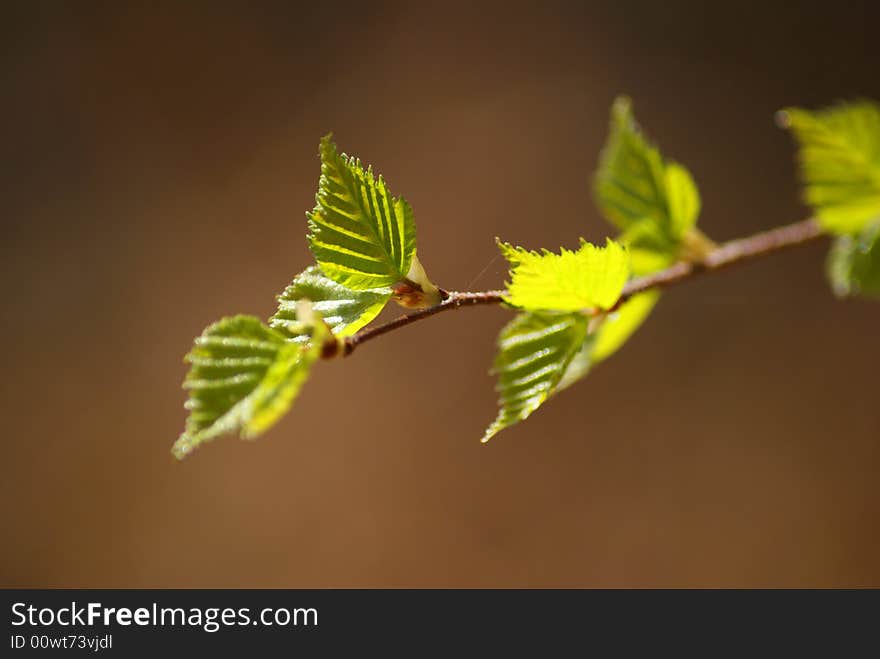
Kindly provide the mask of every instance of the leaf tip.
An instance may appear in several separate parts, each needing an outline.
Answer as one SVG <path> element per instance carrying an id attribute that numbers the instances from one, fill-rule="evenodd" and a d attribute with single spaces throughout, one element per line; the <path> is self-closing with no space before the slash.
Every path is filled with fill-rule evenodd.
<path id="1" fill-rule="evenodd" d="M 621 94 L 616 96 L 612 104 L 612 113 L 615 117 L 624 118 L 631 114 L 633 105 L 631 97 L 625 94 Z"/>
<path id="2" fill-rule="evenodd" d="M 496 421 L 487 428 L 479 442 L 484 445 L 488 443 L 501 429 Z"/>
<path id="3" fill-rule="evenodd" d="M 508 242 L 502 241 L 498 236 L 494 239 L 501 254 L 509 263 L 514 268 L 520 263 L 519 252 L 521 249 Z"/>
<path id="4" fill-rule="evenodd" d="M 181 461 L 191 453 L 195 447 L 190 436 L 186 433 L 182 433 L 172 446 L 172 456 L 179 461 Z"/>
<path id="5" fill-rule="evenodd" d="M 337 150 L 335 142 L 333 140 L 333 133 L 330 132 L 321 137 L 319 144 L 319 155 L 323 163 L 334 158 L 337 154 Z"/>

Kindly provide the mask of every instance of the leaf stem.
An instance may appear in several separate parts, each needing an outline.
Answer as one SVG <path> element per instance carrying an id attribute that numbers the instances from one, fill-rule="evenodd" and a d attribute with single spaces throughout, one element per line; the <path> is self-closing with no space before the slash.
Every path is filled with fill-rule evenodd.
<path id="1" fill-rule="evenodd" d="M 816 220 L 812 218 L 795 223 L 779 227 L 725 243 L 708 252 L 700 261 L 680 261 L 661 271 L 631 280 L 624 288 L 620 298 L 609 311 L 615 310 L 636 294 L 655 288 L 665 288 L 678 284 L 703 273 L 717 271 L 745 261 L 774 253 L 781 250 L 810 242 L 823 236 L 824 232 Z M 478 292 L 449 292 L 447 298 L 439 304 L 398 318 L 378 326 L 365 328 L 345 339 L 345 355 L 349 354 L 359 345 L 367 341 L 441 312 L 467 306 L 502 304 L 506 290 L 491 290 Z"/>

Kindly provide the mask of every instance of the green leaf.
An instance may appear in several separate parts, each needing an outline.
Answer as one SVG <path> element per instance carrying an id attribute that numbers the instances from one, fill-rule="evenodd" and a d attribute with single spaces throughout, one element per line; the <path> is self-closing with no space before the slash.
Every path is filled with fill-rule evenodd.
<path id="1" fill-rule="evenodd" d="M 633 274 L 639 276 L 655 272 L 664 269 L 676 261 L 675 255 L 678 249 L 671 247 L 668 239 L 657 226 L 647 222 L 642 222 L 634 225 L 620 235 L 619 240 L 627 247 L 630 257 L 630 268 Z"/>
<path id="2" fill-rule="evenodd" d="M 498 416 L 486 431 L 482 440 L 486 442 L 503 429 L 525 419 L 556 391 L 574 357 L 580 352 L 587 335 L 588 320 L 583 314 L 523 313 L 514 318 L 501 332 L 498 340 L 498 351 L 493 370 L 498 376 L 497 390 L 500 394 Z"/>
<path id="3" fill-rule="evenodd" d="M 880 222 L 874 222 L 857 236 L 843 235 L 836 238 L 828 257 L 827 270 L 834 292 L 841 297 L 853 296 L 880 297 Z"/>
<path id="4" fill-rule="evenodd" d="M 574 384 L 588 375 L 593 366 L 608 358 L 626 342 L 645 320 L 659 299 L 660 291 L 650 290 L 634 296 L 621 305 L 619 309 L 609 314 L 598 328 L 587 336 L 581 347 L 571 360 L 555 390 L 557 393 Z"/>
<path id="5" fill-rule="evenodd" d="M 308 215 L 310 232 L 308 238 L 311 249 L 322 271 L 327 277 L 348 288 L 359 291 L 391 286 L 407 277 L 416 249 L 416 235 L 412 210 L 406 200 L 393 198 L 383 178 L 374 176 L 371 168 L 364 170 L 359 160 L 339 153 L 329 135 L 320 140 L 321 174 L 315 209 Z"/>
<path id="6" fill-rule="evenodd" d="M 268 320 L 271 327 L 295 333 L 299 323 L 296 312 L 298 300 L 307 299 L 312 302 L 312 308 L 322 316 L 334 335 L 343 337 L 351 335 L 374 319 L 381 311 L 390 298 L 392 293 L 389 288 L 360 291 L 351 290 L 323 275 L 318 266 L 311 266 L 296 277 L 278 298 L 278 311 Z M 308 335 L 298 334 L 293 340 L 300 342 L 308 341 Z"/>
<path id="7" fill-rule="evenodd" d="M 562 391 L 585 377 L 590 371 L 594 363 L 593 355 L 595 343 L 596 334 L 588 334 L 581 346 L 571 359 L 555 389 L 555 393 Z"/>
<path id="8" fill-rule="evenodd" d="M 640 223 L 649 223 L 663 239 L 663 252 L 674 252 L 680 239 L 695 226 L 700 210 L 700 197 L 696 186 L 689 172 L 680 164 L 665 161 L 657 148 L 644 137 L 633 115 L 631 101 L 621 96 L 612 106 L 610 134 L 600 157 L 599 168 L 595 179 L 594 190 L 598 205 L 608 220 L 626 232 Z"/>
<path id="9" fill-rule="evenodd" d="M 305 346 L 286 340 L 284 335 L 267 327 L 256 317 L 239 315 L 222 319 L 210 326 L 195 340 L 193 350 L 184 358 L 191 366 L 183 385 L 190 393 L 185 407 L 189 410 L 185 431 L 174 444 L 173 453 L 178 458 L 183 458 L 201 443 L 229 433 L 238 432 L 243 439 L 253 439 L 267 430 L 289 409 L 308 375 L 312 364 L 319 357 L 328 332 L 323 322 L 313 322 L 310 342 Z"/>
<path id="10" fill-rule="evenodd" d="M 608 316 L 596 332 L 591 355 L 592 363 L 597 363 L 606 359 L 619 349 L 643 323 L 654 307 L 659 299 L 661 293 L 657 290 L 650 290 L 634 296 L 626 301 L 620 308 Z"/>
<path id="11" fill-rule="evenodd" d="M 541 254 L 498 241 L 499 247 L 511 266 L 511 279 L 505 301 L 514 306 L 531 310 L 578 311 L 596 307 L 606 309 L 614 305 L 618 299 L 629 274 L 629 259 L 626 250 L 620 245 L 609 239 L 605 248 L 597 247 L 581 239 L 580 248 L 574 252 L 562 248 L 559 255 L 545 250 Z"/>
<path id="12" fill-rule="evenodd" d="M 673 235 L 680 238 L 696 226 L 701 207 L 701 201 L 697 187 L 689 171 L 677 162 L 670 162 L 666 164 L 665 181 L 665 188 L 667 199 L 670 228 Z"/>
<path id="13" fill-rule="evenodd" d="M 800 146 L 798 158 L 805 187 L 805 199 L 814 210 L 825 229 L 836 234 L 856 233 L 873 220 L 880 218 L 880 105 L 870 101 L 860 101 L 840 105 L 815 112 L 794 108 L 786 109 L 780 113 L 780 124 L 791 129 Z"/>
<path id="14" fill-rule="evenodd" d="M 630 100 L 622 96 L 616 100 L 612 108 L 610 134 L 601 156 L 594 187 L 597 202 L 607 219 L 623 230 L 619 238 L 629 251 L 631 273 L 637 276 L 647 275 L 664 269 L 679 260 L 698 261 L 716 246 L 695 227 L 702 206 L 700 196 L 694 180 L 686 168 L 676 162 L 664 159 L 659 150 L 644 137 L 634 117 Z M 655 291 L 634 297 L 609 316 L 598 329 L 592 342 L 589 363 L 594 364 L 606 359 L 619 349 L 645 320 L 659 299 L 659 293 Z"/>

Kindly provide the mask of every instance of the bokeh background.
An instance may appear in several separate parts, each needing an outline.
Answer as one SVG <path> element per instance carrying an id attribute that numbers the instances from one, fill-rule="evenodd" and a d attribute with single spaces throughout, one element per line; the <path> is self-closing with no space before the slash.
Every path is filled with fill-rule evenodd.
<path id="1" fill-rule="evenodd" d="M 514 3 L 4 3 L 2 10 L 2 339 L 4 351 L 0 586 L 433 587 L 530 586 L 880 586 L 880 407 L 877 394 L 880 305 L 834 299 L 821 274 L 826 244 L 812 245 L 670 290 L 645 327 L 620 354 L 522 424 L 483 446 L 478 437 L 496 412 L 490 364 L 495 336 L 509 314 L 498 308 L 477 308 L 436 317 L 363 347 L 350 359 L 320 364 L 292 413 L 258 443 L 221 439 L 178 464 L 168 452 L 184 421 L 181 358 L 206 323 L 235 312 L 270 315 L 276 294 L 308 263 L 304 212 L 312 206 L 318 176 L 317 139 L 332 129 L 341 147 L 373 163 L 415 207 L 421 259 L 437 283 L 451 289 L 497 287 L 505 274 L 492 240 L 497 236 L 529 247 L 575 245 L 579 236 L 598 241 L 611 232 L 592 203 L 588 182 L 606 133 L 608 107 L 617 93 L 629 93 L 651 137 L 694 172 L 704 198 L 703 229 L 719 241 L 803 218 L 789 137 L 772 122 L 775 110 L 792 103 L 811 107 L 860 96 L 880 98 L 877 2 L 673 2 Z"/>

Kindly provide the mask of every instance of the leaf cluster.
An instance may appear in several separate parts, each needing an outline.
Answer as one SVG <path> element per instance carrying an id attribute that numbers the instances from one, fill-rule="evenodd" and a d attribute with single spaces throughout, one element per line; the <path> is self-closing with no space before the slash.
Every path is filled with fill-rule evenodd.
<path id="1" fill-rule="evenodd" d="M 267 430 L 290 408 L 316 359 L 344 352 L 343 340 L 373 320 L 392 298 L 404 307 L 426 307 L 440 302 L 440 290 L 430 282 L 417 256 L 415 225 L 411 206 L 401 197 L 393 197 L 385 180 L 355 158 L 339 153 L 329 134 L 320 141 L 321 170 L 315 208 L 308 214 L 308 243 L 316 261 L 293 279 L 278 297 L 278 309 L 266 325 L 256 317 L 238 316 L 223 319 L 207 327 L 185 359 L 191 366 L 183 386 L 190 394 L 185 406 L 189 413 L 185 430 L 172 448 L 175 455 L 182 458 L 201 443 L 236 431 L 244 439 L 253 439 Z"/>
<path id="2" fill-rule="evenodd" d="M 186 425 L 172 452 L 182 458 L 201 443 L 232 432 L 248 440 L 263 434 L 291 407 L 316 360 L 345 353 L 346 340 L 365 328 L 391 300 L 407 308 L 436 307 L 447 294 L 431 282 L 417 256 L 416 227 L 412 208 L 403 197 L 394 197 L 384 179 L 356 158 L 340 153 L 329 135 L 320 141 L 321 168 L 315 207 L 308 214 L 308 243 L 315 260 L 278 295 L 278 309 L 266 323 L 253 316 L 228 316 L 204 329 L 185 358 L 190 368 L 183 385 L 188 392 Z M 500 332 L 493 369 L 496 375 L 500 410 L 483 435 L 483 442 L 534 413 L 545 401 L 585 377 L 593 367 L 618 351 L 643 323 L 660 300 L 657 288 L 624 298 L 627 281 L 659 271 L 678 261 L 701 263 L 716 246 L 697 226 L 702 202 L 694 178 L 682 164 L 666 158 L 636 122 L 631 101 L 623 96 L 613 103 L 607 141 L 601 153 L 592 187 L 597 207 L 619 234 L 599 247 L 581 238 L 576 249 L 532 250 L 498 240 L 499 249 L 510 265 L 504 302 L 516 315 Z M 832 288 L 839 295 L 880 297 L 880 105 L 862 100 L 814 112 L 790 107 L 779 114 L 780 124 L 792 130 L 797 142 L 804 198 L 834 242 L 826 264 Z"/>

